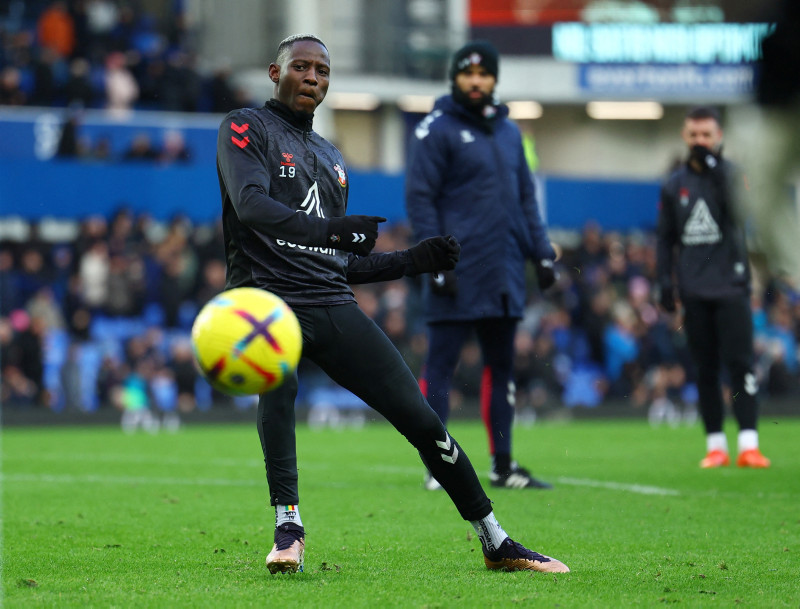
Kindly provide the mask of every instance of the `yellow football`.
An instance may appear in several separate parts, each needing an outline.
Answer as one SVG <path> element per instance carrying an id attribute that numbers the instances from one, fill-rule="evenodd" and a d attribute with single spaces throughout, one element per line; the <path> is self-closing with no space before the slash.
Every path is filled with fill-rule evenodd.
<path id="1" fill-rule="evenodd" d="M 202 375 L 216 389 L 230 395 L 258 395 L 277 388 L 297 367 L 302 351 L 302 335 L 299 323 L 294 313 L 280 297 L 266 290 L 248 287 L 230 289 L 217 295 L 200 310 L 193 324 L 191 336 L 195 360 Z"/>

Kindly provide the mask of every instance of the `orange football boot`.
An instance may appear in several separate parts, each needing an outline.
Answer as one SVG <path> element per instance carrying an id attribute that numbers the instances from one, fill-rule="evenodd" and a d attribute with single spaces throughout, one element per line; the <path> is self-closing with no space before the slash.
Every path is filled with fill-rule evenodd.
<path id="1" fill-rule="evenodd" d="M 716 468 L 730 465 L 730 459 L 728 453 L 720 449 L 714 449 L 716 450 L 709 451 L 704 459 L 700 463 L 700 468 Z"/>
<path id="2" fill-rule="evenodd" d="M 742 452 L 738 455 L 736 463 L 738 467 L 761 468 L 768 468 L 771 464 L 770 460 L 763 455 L 758 448 L 753 448 Z"/>

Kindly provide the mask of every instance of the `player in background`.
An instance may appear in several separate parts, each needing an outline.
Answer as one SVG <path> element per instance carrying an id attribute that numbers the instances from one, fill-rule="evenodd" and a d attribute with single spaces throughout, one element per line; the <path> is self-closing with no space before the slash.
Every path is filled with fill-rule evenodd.
<path id="1" fill-rule="evenodd" d="M 739 426 L 737 466 L 766 469 L 771 463 L 760 451 L 757 428 L 758 414 L 757 381 L 754 372 L 753 324 L 750 306 L 750 273 L 738 199 L 743 196 L 744 178 L 737 168 L 722 156 L 723 133 L 718 112 L 709 106 L 690 109 L 684 120 L 682 135 L 688 149 L 688 159 L 667 178 L 662 188 L 658 223 L 657 266 L 661 305 L 668 313 L 676 312 L 676 286 L 683 310 L 688 343 L 697 371 L 700 409 L 706 433 L 706 457 L 699 463 L 702 468 L 729 466 L 730 460 L 726 437 L 723 431 L 724 409 L 720 375 L 724 364 L 730 377 L 732 408 Z"/>
<path id="2" fill-rule="evenodd" d="M 466 44 L 453 55 L 450 71 L 452 93 L 438 98 L 432 112 L 420 122 L 410 139 L 406 178 L 406 207 L 417 240 L 441 234 L 453 234 L 462 245 L 460 264 L 455 270 L 434 274 L 423 288 L 430 346 L 420 382 L 428 402 L 446 424 L 450 412 L 449 392 L 463 344 L 475 333 L 481 349 L 484 366 L 481 387 L 481 415 L 487 430 L 491 460 L 490 485 L 508 488 L 551 488 L 550 484 L 538 480 L 512 459 L 514 336 L 526 302 L 526 261 L 535 263 L 539 288 L 546 291 L 556 280 L 553 264 L 556 254 L 548 238 L 535 195 L 534 185 L 518 128 L 508 117 L 508 107 L 498 102 L 495 96 L 500 56 L 489 42 L 479 41 Z M 430 490 L 438 488 L 438 481 L 428 473 L 425 485 Z"/>
<path id="3" fill-rule="evenodd" d="M 348 284 L 398 279 L 403 276 L 454 269 L 461 248 L 453 237 L 433 236 L 404 251 L 370 254 L 378 235 L 379 217 L 346 214 L 350 183 L 341 152 L 312 130 L 313 113 L 327 93 L 332 68 L 327 47 L 317 37 L 299 34 L 281 42 L 268 74 L 274 83 L 273 97 L 263 107 L 236 110 L 225 117 L 218 132 L 217 157 L 227 264 L 227 288 L 249 286 L 267 289 L 283 298 L 296 314 L 303 333 L 303 353 L 337 382 L 384 416 L 414 447 L 448 493 L 462 517 L 472 524 L 481 542 L 485 564 L 489 569 L 528 570 L 558 573 L 570 571 L 562 562 L 531 551 L 512 540 L 501 528 L 470 461 L 425 400 L 414 377 L 398 351 L 376 324 L 361 311 Z M 275 507 L 274 546 L 265 560 L 270 573 L 302 571 L 305 546 L 305 529 L 300 515 L 295 430 L 295 400 L 299 384 L 295 373 L 277 389 L 259 397 L 258 426 L 265 462 L 271 505 Z"/>

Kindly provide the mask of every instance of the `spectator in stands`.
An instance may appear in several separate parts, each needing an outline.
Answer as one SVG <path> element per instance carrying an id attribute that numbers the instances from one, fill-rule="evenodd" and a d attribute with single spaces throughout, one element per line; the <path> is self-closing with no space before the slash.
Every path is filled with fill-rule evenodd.
<path id="1" fill-rule="evenodd" d="M 157 160 L 160 164 L 165 165 L 176 163 L 185 163 L 191 160 L 191 154 L 186 144 L 185 138 L 182 132 L 178 130 L 172 129 L 164 132 L 164 139 L 162 148 L 158 156 Z"/>
<path id="2" fill-rule="evenodd" d="M 231 69 L 229 64 L 225 63 L 215 70 L 208 84 L 210 100 L 210 108 L 211 112 L 220 113 L 226 113 L 243 106 L 238 104 L 242 101 L 239 97 L 238 92 L 230 85 Z"/>
<path id="3" fill-rule="evenodd" d="M 88 306 L 84 299 L 84 292 L 80 275 L 77 271 L 69 277 L 63 305 L 65 319 L 71 338 L 77 341 L 82 342 L 88 340 L 90 336 L 90 326 L 92 319 L 92 311 L 90 306 Z"/>
<path id="4" fill-rule="evenodd" d="M 606 329 L 604 337 L 605 350 L 604 357 L 606 374 L 610 384 L 609 393 L 618 398 L 630 396 L 636 383 L 637 377 L 635 373 L 637 358 L 639 354 L 636 332 L 636 315 L 632 308 L 627 302 L 620 300 L 613 305 L 611 311 L 613 323 Z"/>
<path id="5" fill-rule="evenodd" d="M 81 257 L 79 261 L 79 268 L 81 291 L 81 299 L 91 311 L 99 312 L 103 310 L 107 304 L 108 294 L 109 260 L 108 243 L 103 240 L 96 240 Z"/>
<path id="6" fill-rule="evenodd" d="M 18 282 L 20 278 L 19 273 L 16 267 L 14 253 L 11 247 L 5 244 L 0 244 L 0 317 L 5 317 L 13 310 L 21 307 L 24 303 L 20 301 L 19 295 Z"/>
<path id="7" fill-rule="evenodd" d="M 67 8 L 67 3 L 62 0 L 58 0 L 51 3 L 41 14 L 37 22 L 37 38 L 38 44 L 53 51 L 60 57 L 66 59 L 71 56 L 75 48 L 75 32 L 73 19 Z"/>
<path id="8" fill-rule="evenodd" d="M 192 349 L 189 339 L 175 341 L 172 345 L 170 352 L 170 359 L 171 367 L 174 373 L 174 380 L 177 393 L 177 405 L 179 413 L 187 413 L 193 411 L 196 406 L 195 386 L 198 378 L 197 369 L 193 357 Z"/>
<path id="9" fill-rule="evenodd" d="M 45 333 L 45 327 L 42 319 L 30 316 L 26 311 L 17 309 L 10 314 L 9 318 L 13 335 L 9 344 L 3 369 L 11 376 L 11 386 L 16 388 L 15 395 L 23 403 L 27 397 L 27 405 L 36 406 L 47 406 L 43 383 L 44 364 L 43 359 L 43 341 Z M 9 373 L 9 368 L 14 370 Z"/>
<path id="10" fill-rule="evenodd" d="M 33 87 L 29 101 L 30 105 L 43 106 L 50 106 L 60 100 L 60 89 L 56 74 L 57 68 L 56 64 L 59 60 L 57 53 L 53 49 L 46 47 L 42 47 L 35 53 L 31 68 L 33 80 Z"/>
<path id="11" fill-rule="evenodd" d="M 145 132 L 141 132 L 135 135 L 128 149 L 123 153 L 123 161 L 154 161 L 158 159 L 160 154 L 158 150 L 153 144 L 151 136 Z"/>
<path id="12" fill-rule="evenodd" d="M 90 57 L 96 61 L 112 52 L 112 33 L 119 20 L 119 10 L 116 2 L 109 0 L 86 0 L 86 8 L 87 28 L 89 37 Z"/>
<path id="13" fill-rule="evenodd" d="M 75 57 L 69 64 L 69 76 L 64 88 L 64 97 L 68 107 L 87 108 L 93 107 L 96 94 L 90 78 L 90 64 L 84 57 Z"/>
<path id="14" fill-rule="evenodd" d="M 19 106 L 25 105 L 27 101 L 27 94 L 22 90 L 21 85 L 22 77 L 20 69 L 13 65 L 8 65 L 3 68 L 0 74 L 0 105 Z"/>
<path id="15" fill-rule="evenodd" d="M 118 52 L 112 52 L 105 58 L 105 84 L 106 106 L 110 111 L 117 113 L 124 113 L 130 111 L 139 97 L 140 92 L 138 84 L 128 67 L 125 54 Z"/>
<path id="16" fill-rule="evenodd" d="M 57 158 L 75 159 L 83 157 L 87 155 L 86 145 L 80 135 L 79 130 L 81 119 L 78 113 L 73 112 L 68 115 L 62 125 L 56 153 Z"/>
<path id="17" fill-rule="evenodd" d="M 199 283 L 197 292 L 194 300 L 200 308 L 215 296 L 225 290 L 226 272 L 225 261 L 218 259 L 212 258 L 202 263 L 202 278 Z"/>
<path id="18" fill-rule="evenodd" d="M 45 263 L 45 258 L 41 248 L 31 245 L 27 245 L 22 251 L 20 258 L 20 273 L 16 284 L 17 296 L 17 300 L 20 306 L 26 306 L 29 300 L 42 288 L 47 286 L 50 280 L 49 271 Z"/>
<path id="19" fill-rule="evenodd" d="M 112 216 L 109 224 L 108 241 L 110 253 L 114 255 L 122 255 L 134 253 L 141 247 L 139 240 L 134 232 L 134 214 L 128 207 L 123 207 L 116 210 Z"/>
<path id="20" fill-rule="evenodd" d="M 140 315 L 143 309 L 144 281 L 144 270 L 142 261 L 134 254 L 115 254 L 109 257 L 108 272 L 108 288 L 104 311 L 108 315 L 118 317 L 134 317 Z"/>
<path id="21" fill-rule="evenodd" d="M 559 404 L 563 388 L 563 382 L 558 373 L 557 355 L 552 337 L 547 331 L 541 331 L 534 337 L 525 328 L 519 328 L 515 336 L 514 383 L 516 389 L 515 404 L 518 415 L 527 410 L 535 416 L 539 410 Z"/>

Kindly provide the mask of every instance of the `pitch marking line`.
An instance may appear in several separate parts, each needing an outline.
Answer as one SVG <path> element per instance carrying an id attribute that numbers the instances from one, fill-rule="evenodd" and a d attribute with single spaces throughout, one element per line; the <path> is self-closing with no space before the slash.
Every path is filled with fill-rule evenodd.
<path id="1" fill-rule="evenodd" d="M 255 487 L 264 485 L 264 480 L 239 480 L 220 478 L 189 478 L 130 476 L 80 475 L 21 474 L 0 474 L 0 480 L 4 482 L 39 482 L 73 484 L 82 483 L 185 486 L 228 486 Z M 567 485 L 591 487 L 649 495 L 676 496 L 680 494 L 679 490 L 643 485 L 564 477 L 559 477 L 556 482 Z"/>
<path id="2" fill-rule="evenodd" d="M 676 496 L 680 494 L 679 490 L 644 485 L 620 483 L 609 481 L 602 481 L 587 479 L 561 477 L 556 480 L 562 484 L 578 486 L 585 486 L 589 487 L 623 491 L 647 495 L 657 495 Z"/>

